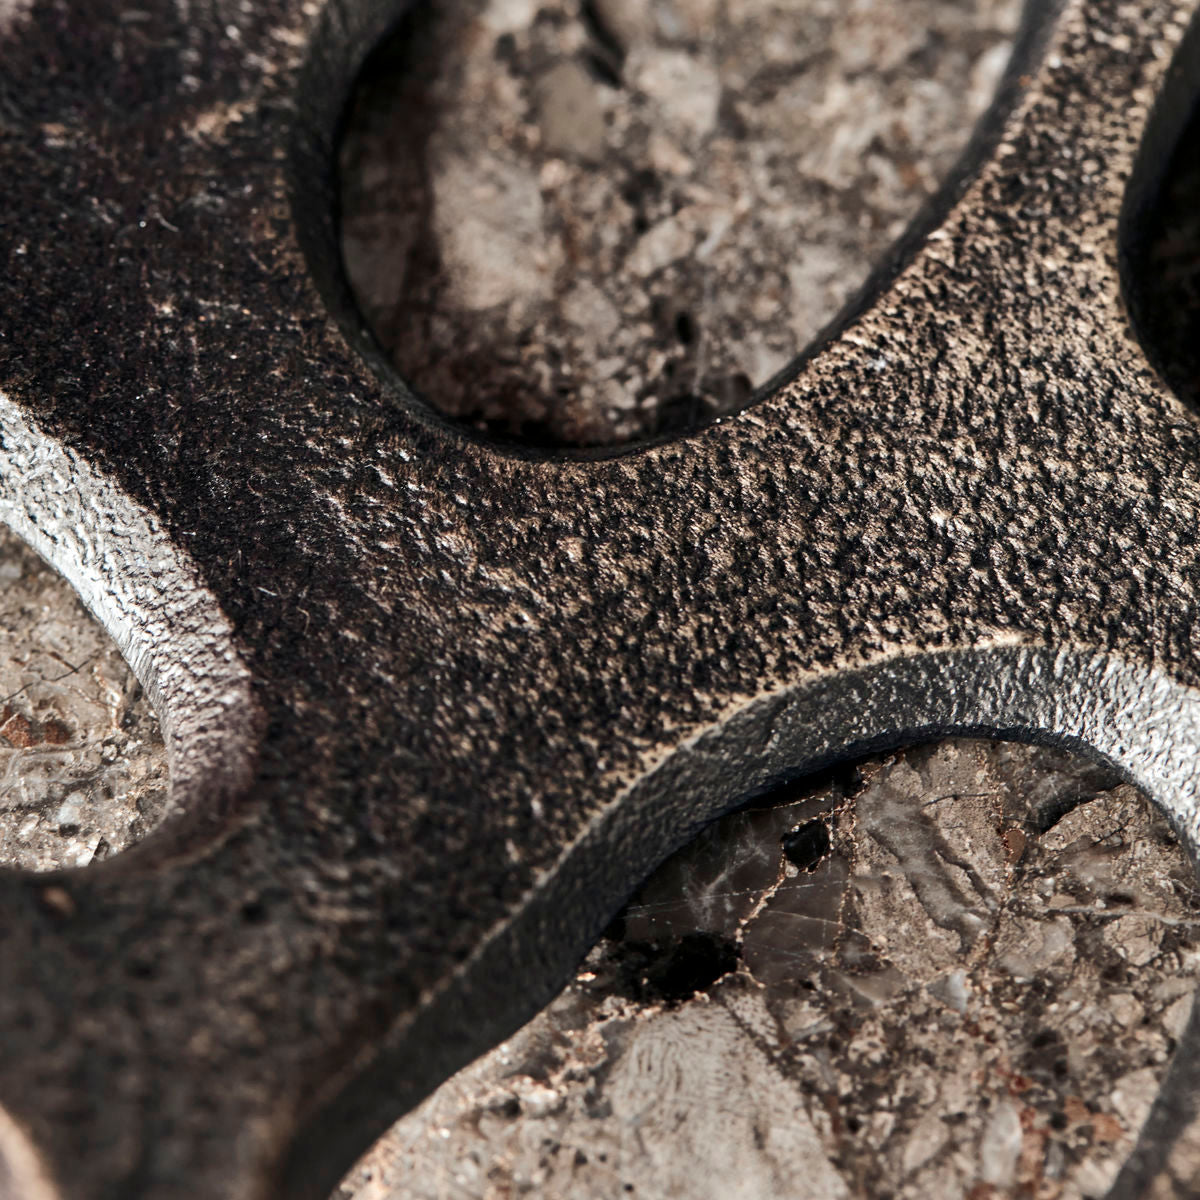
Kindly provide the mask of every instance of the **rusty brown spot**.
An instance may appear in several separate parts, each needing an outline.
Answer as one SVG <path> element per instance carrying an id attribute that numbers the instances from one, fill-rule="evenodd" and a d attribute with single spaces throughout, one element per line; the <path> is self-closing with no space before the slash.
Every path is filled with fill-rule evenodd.
<path id="1" fill-rule="evenodd" d="M 41 741 L 46 744 L 57 745 L 65 744 L 70 741 L 71 731 L 63 722 L 55 718 L 51 718 L 41 724 Z"/>
<path id="2" fill-rule="evenodd" d="M 3 720 L 0 724 L 0 735 L 13 747 L 19 749 L 26 749 L 36 744 L 36 740 L 30 723 L 25 717 L 18 713 L 13 713 L 11 709 L 6 707 L 2 715 Z"/>
<path id="3" fill-rule="evenodd" d="M 1124 1128 L 1118 1118 L 1111 1114 L 1098 1112 L 1092 1115 L 1093 1135 L 1097 1143 L 1110 1143 L 1119 1141 L 1124 1133 Z"/>
<path id="4" fill-rule="evenodd" d="M 1018 862 L 1024 853 L 1027 841 L 1025 833 L 1019 828 L 1014 826 L 1004 831 L 1003 838 L 1006 848 L 1006 859 L 1008 864 L 1012 865 Z"/>

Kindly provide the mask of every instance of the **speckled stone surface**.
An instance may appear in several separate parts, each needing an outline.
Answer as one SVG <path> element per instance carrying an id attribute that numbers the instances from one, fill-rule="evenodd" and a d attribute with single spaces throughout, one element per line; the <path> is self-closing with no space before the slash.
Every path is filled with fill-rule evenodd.
<path id="1" fill-rule="evenodd" d="M 784 774 L 951 729 L 999 733 L 1085 746 L 1128 772 L 1195 842 L 1198 427 L 1147 365 L 1121 301 L 1121 244 L 1191 99 L 1191 3 L 1044 4 L 972 167 L 949 189 L 851 315 L 768 398 L 690 437 L 607 458 L 540 455 L 477 441 L 430 415 L 381 365 L 347 299 L 332 222 L 332 138 L 348 81 L 392 14 L 368 3 L 90 7 L 85 21 L 53 1 L 1 8 L 0 159 L 7 179 L 0 295 L 0 508 L 4 517 L 65 573 L 113 633 L 160 708 L 181 816 L 131 851 L 74 876 L 7 876 L 0 885 L 0 1100 L 6 1172 L 30 1194 L 82 1197 L 321 1197 L 372 1133 L 548 999 L 634 882 L 701 823 Z M 1137 1194 L 1137 1173 L 1156 1169 L 1157 1132 L 1189 1103 L 1185 1054 L 1113 1194 Z"/>

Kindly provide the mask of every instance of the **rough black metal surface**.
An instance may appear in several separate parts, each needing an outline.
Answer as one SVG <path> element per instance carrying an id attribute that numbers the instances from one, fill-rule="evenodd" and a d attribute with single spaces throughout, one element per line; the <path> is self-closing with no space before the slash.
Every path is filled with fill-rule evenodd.
<path id="1" fill-rule="evenodd" d="M 127 653 L 161 709 L 181 815 L 133 851 L 80 873 L 0 879 L 0 1182 L 23 1196 L 320 1198 L 375 1131 L 545 1000 L 633 883 L 702 822 L 785 774 L 930 733 L 963 730 L 1075 744 L 1120 766 L 1163 805 L 1194 845 L 1200 828 L 1197 798 L 1200 427 L 1149 366 L 1122 301 L 1121 253 L 1189 107 L 1198 47 L 1190 0 L 1036 4 L 1005 93 L 967 168 L 848 319 L 793 374 L 738 417 L 682 439 L 605 458 L 545 456 L 479 442 L 438 420 L 379 365 L 338 268 L 330 174 L 337 117 L 357 65 L 396 7 L 347 0 L 122 4 L 0 0 L 0 247 L 0 514 L 72 580 Z M 1186 1051 L 1117 1194 L 1134 1194 L 1171 1122 L 1194 1102 Z"/>

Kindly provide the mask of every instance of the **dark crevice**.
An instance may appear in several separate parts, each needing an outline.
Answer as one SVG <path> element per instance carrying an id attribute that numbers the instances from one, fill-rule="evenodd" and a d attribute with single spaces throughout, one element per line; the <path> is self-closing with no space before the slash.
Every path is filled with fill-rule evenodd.
<path id="1" fill-rule="evenodd" d="M 1120 238 L 1122 283 L 1132 322 L 1151 361 L 1179 398 L 1194 408 L 1200 407 L 1200 107 L 1196 86 L 1200 75 L 1200 22 L 1193 22 L 1176 56 L 1148 123 L 1124 200 Z"/>

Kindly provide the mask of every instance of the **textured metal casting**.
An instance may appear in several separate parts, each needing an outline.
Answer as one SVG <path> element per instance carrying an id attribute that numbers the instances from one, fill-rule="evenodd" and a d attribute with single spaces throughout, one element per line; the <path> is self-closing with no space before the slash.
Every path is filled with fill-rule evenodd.
<path id="1" fill-rule="evenodd" d="M 339 265 L 331 173 L 338 118 L 358 63 L 397 12 L 371 0 L 0 1 L 0 514 L 78 587 L 153 692 L 169 741 L 177 817 L 133 851 L 79 873 L 0 877 L 0 1193 L 68 1200 L 322 1198 L 366 1143 L 453 1070 L 508 1033 L 548 998 L 634 883 L 703 822 L 784 775 L 951 729 L 1060 742 L 1113 761 L 1167 809 L 1194 847 L 1200 830 L 1200 425 L 1150 367 L 1123 302 L 1122 257 L 1188 111 L 1200 60 L 1192 0 L 1104 0 L 1035 4 L 1007 83 L 965 166 L 855 308 L 790 374 L 739 416 L 684 438 L 605 457 L 552 455 L 487 444 L 441 421 L 386 370 L 355 312 Z M 1168 1131 L 1197 1104 L 1194 1024 L 1117 1195 L 1133 1195 Z"/>

